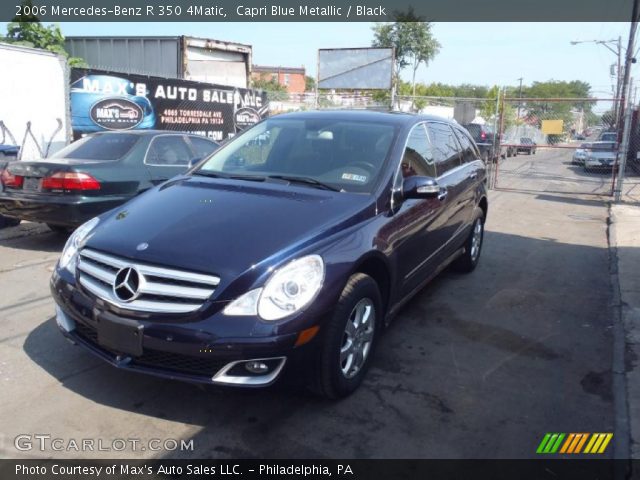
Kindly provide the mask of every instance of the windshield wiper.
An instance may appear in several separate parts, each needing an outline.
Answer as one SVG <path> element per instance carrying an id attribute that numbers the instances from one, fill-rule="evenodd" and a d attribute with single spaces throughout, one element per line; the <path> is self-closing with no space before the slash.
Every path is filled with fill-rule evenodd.
<path id="1" fill-rule="evenodd" d="M 192 175 L 202 176 L 214 178 L 230 179 L 237 180 L 260 181 L 265 181 L 265 176 L 251 175 L 231 174 L 227 175 L 210 171 L 199 170 L 192 173 Z"/>
<path id="2" fill-rule="evenodd" d="M 342 192 L 343 190 L 322 182 L 310 177 L 299 176 L 277 175 L 270 175 L 266 178 L 278 179 L 287 181 L 293 183 L 298 183 L 312 186 L 318 188 L 320 188 L 337 192 Z"/>
<path id="3" fill-rule="evenodd" d="M 256 181 L 260 182 L 265 181 L 265 177 L 264 176 L 254 175 L 249 175 L 235 174 L 233 175 L 229 175 L 227 178 L 238 180 Z"/>
<path id="4" fill-rule="evenodd" d="M 204 170 L 198 170 L 193 172 L 192 171 L 191 175 L 201 176 L 215 178 L 229 178 L 225 175 L 222 175 L 218 173 L 213 172 Z"/>

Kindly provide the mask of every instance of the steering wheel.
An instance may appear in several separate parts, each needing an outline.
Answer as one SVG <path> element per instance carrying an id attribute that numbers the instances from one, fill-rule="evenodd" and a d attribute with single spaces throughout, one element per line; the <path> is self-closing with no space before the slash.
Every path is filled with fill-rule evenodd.
<path id="1" fill-rule="evenodd" d="M 376 171 L 376 168 L 372 163 L 364 161 L 358 161 L 347 164 L 347 167 L 354 166 L 358 166 L 362 168 L 364 168 L 368 170 L 372 173 Z"/>

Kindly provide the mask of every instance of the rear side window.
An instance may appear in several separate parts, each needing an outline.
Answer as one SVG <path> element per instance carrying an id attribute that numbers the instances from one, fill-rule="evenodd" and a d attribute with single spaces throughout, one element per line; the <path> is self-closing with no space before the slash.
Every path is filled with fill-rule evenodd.
<path id="1" fill-rule="evenodd" d="M 62 149 L 52 156 L 56 158 L 84 159 L 91 160 L 118 160 L 125 156 L 133 147 L 139 139 L 138 135 L 131 134 L 111 133 L 102 134 L 84 137 Z"/>
<path id="2" fill-rule="evenodd" d="M 476 141 L 480 139 L 482 131 L 480 125 L 474 124 L 466 124 L 468 125 L 463 125 Z"/>
<path id="3" fill-rule="evenodd" d="M 401 165 L 403 177 L 418 176 L 436 177 L 436 169 L 432 147 L 429 141 L 424 125 L 420 124 L 413 128 L 410 134 L 404 154 Z"/>
<path id="4" fill-rule="evenodd" d="M 192 145 L 195 152 L 196 157 L 200 158 L 204 158 L 208 156 L 217 149 L 218 145 L 211 141 L 202 138 L 196 137 L 189 137 Z"/>
<path id="5" fill-rule="evenodd" d="M 429 123 L 427 127 L 433 148 L 433 152 L 438 176 L 442 175 L 456 167 L 461 165 L 461 158 L 458 145 L 452 129 L 449 125 L 438 123 Z"/>
<path id="6" fill-rule="evenodd" d="M 463 131 L 459 129 L 454 129 L 456 135 L 458 139 L 462 149 L 462 159 L 463 163 L 467 163 L 479 159 L 480 155 L 477 151 L 476 147 L 471 139 L 468 134 Z"/>
<path id="7" fill-rule="evenodd" d="M 192 155 L 182 136 L 178 135 L 165 136 L 154 137 L 149 148 L 145 162 L 152 165 L 173 166 L 186 166 L 192 158 Z"/>

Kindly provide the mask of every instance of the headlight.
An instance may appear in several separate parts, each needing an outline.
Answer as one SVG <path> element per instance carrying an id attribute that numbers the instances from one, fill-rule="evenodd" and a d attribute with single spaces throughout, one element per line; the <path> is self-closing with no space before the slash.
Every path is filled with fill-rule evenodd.
<path id="1" fill-rule="evenodd" d="M 99 218 L 96 217 L 83 224 L 75 230 L 66 243 L 59 261 L 59 267 L 68 270 L 72 275 L 75 271 L 77 260 L 77 256 L 78 250 L 90 232 L 96 227 L 99 222 Z"/>
<path id="2" fill-rule="evenodd" d="M 263 288 L 250 291 L 235 300 L 225 308 L 224 313 L 228 315 L 258 315 L 265 320 L 278 320 L 299 311 L 310 303 L 315 297 L 321 288 L 324 280 L 325 269 L 323 259 L 318 255 L 311 255 L 292 261 L 274 273 L 268 280 Z"/>

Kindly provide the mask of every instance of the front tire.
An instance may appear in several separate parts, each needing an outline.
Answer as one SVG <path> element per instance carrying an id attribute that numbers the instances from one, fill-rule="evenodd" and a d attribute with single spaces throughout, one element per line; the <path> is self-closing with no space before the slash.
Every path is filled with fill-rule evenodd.
<path id="1" fill-rule="evenodd" d="M 484 213 L 480 209 L 473 223 L 471 231 L 464 244 L 464 253 L 452 263 L 453 270 L 463 273 L 470 273 L 475 269 L 479 261 L 481 252 L 484 235 Z"/>
<path id="2" fill-rule="evenodd" d="M 358 273 L 351 276 L 340 297 L 331 319 L 323 329 L 322 339 L 317 360 L 317 364 L 310 387 L 315 393 L 330 399 L 344 398 L 354 392 L 360 385 L 369 367 L 383 318 L 383 312 L 381 296 L 377 283 L 367 275 Z"/>

